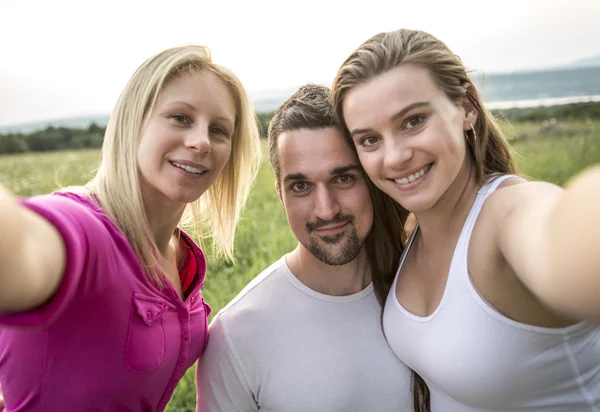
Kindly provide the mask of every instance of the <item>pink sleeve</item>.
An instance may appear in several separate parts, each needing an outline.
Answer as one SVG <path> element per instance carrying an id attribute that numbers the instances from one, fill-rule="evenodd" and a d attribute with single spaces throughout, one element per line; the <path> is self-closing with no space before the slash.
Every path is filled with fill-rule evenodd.
<path id="1" fill-rule="evenodd" d="M 10 315 L 0 316 L 0 324 L 7 325 L 31 327 L 45 326 L 57 318 L 72 299 L 87 268 L 90 254 L 96 252 L 90 248 L 90 238 L 102 238 L 103 225 L 87 206 L 77 199 L 54 194 L 50 194 L 22 200 L 21 204 L 46 219 L 56 227 L 62 236 L 66 249 L 66 265 L 62 280 L 54 296 L 42 306 L 33 310 Z"/>

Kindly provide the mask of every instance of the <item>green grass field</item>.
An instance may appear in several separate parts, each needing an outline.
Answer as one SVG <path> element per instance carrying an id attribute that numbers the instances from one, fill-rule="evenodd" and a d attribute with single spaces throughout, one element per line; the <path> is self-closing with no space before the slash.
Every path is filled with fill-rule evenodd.
<path id="1" fill-rule="evenodd" d="M 287 225 L 284 214 L 274 189 L 274 179 L 265 154 L 264 163 L 236 235 L 236 265 L 209 261 L 208 273 L 203 294 L 213 309 L 212 317 L 248 282 L 270 264 L 295 246 L 295 241 Z M 600 121 L 595 121 L 563 124 L 559 127 L 542 127 L 538 124 L 516 124 L 505 130 L 517 155 L 517 162 L 522 172 L 532 178 L 564 185 L 572 176 L 593 163 L 600 163 Z M 58 187 L 84 183 L 90 178 L 99 160 L 99 152 L 94 150 L 27 154 L 14 156 L 0 156 L 0 182 L 18 195 L 27 196 L 49 192 Z M 192 367 L 180 383 L 168 407 L 172 411 L 195 411 L 195 395 L 194 372 Z"/>

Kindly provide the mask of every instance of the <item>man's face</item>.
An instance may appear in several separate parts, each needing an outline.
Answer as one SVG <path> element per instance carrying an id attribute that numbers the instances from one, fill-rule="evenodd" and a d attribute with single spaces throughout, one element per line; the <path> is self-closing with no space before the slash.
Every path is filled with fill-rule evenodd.
<path id="1" fill-rule="evenodd" d="M 278 138 L 278 149 L 280 164 L 280 172 L 279 193 L 292 231 L 300 243 L 322 262 L 329 265 L 344 265 L 353 260 L 359 253 L 366 237 L 371 229 L 373 218 L 373 209 L 368 187 L 358 160 L 337 127 L 330 127 L 325 129 L 315 130 L 301 129 L 283 133 Z"/>

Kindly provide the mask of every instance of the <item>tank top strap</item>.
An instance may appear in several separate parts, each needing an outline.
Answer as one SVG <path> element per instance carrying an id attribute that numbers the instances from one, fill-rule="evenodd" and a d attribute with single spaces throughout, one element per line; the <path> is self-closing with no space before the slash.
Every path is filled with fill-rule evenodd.
<path id="1" fill-rule="evenodd" d="M 467 263 L 468 248 L 473 229 L 486 199 L 498 188 L 500 184 L 510 178 L 514 178 L 519 176 L 509 174 L 503 175 L 495 175 L 488 178 L 478 191 L 476 199 L 464 224 L 455 249 L 451 265 L 448 284 L 453 273 L 463 273 L 459 278 L 466 280 L 469 275 Z"/>
<path id="2" fill-rule="evenodd" d="M 487 179 L 477 193 L 477 197 L 465 222 L 463 230 L 468 227 L 468 235 L 470 238 L 470 233 L 472 230 L 485 201 L 492 193 L 496 191 L 500 184 L 510 178 L 519 177 L 515 175 L 507 174 L 505 175 L 495 175 Z"/>
<path id="3" fill-rule="evenodd" d="M 399 261 L 398 266 L 391 289 L 390 288 L 390 293 L 395 293 L 397 281 L 401 270 L 404 264 L 407 254 L 413 243 L 415 237 L 418 231 L 419 226 L 418 222 L 417 222 L 406 244 L 402 253 Z"/>
<path id="4" fill-rule="evenodd" d="M 519 176 L 510 174 L 501 175 L 493 175 L 487 179 L 480 189 L 479 188 L 478 194 L 485 194 L 485 198 L 489 194 L 493 193 L 498 187 L 502 183 L 506 180 L 510 178 L 516 178 Z"/>
<path id="5" fill-rule="evenodd" d="M 515 175 L 508 174 L 504 175 L 495 175 L 488 178 L 479 190 L 475 201 L 464 224 L 456 246 L 452 261 L 448 280 L 447 287 L 451 284 L 452 273 L 455 271 L 455 267 L 457 263 L 462 261 L 461 256 L 464 257 L 465 263 L 471 234 L 475 223 L 484 203 L 488 196 L 496 190 L 501 183 L 510 178 L 519 177 Z M 418 221 L 409 238 L 401 256 L 392 286 L 391 291 L 395 291 L 399 274 L 404 264 L 408 252 L 412 245 L 419 228 Z"/>

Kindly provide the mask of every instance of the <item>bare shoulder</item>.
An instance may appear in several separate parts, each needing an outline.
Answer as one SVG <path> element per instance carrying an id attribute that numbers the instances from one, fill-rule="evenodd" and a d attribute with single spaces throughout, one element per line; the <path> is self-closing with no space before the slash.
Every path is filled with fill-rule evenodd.
<path id="1" fill-rule="evenodd" d="M 553 198 L 564 189 L 551 183 L 536 181 L 529 181 L 521 177 L 515 177 L 504 180 L 498 187 L 488 198 L 483 206 L 481 214 L 483 219 L 490 218 L 499 223 L 506 217 L 522 206 L 524 206 Z"/>
<path id="2" fill-rule="evenodd" d="M 486 200 L 481 210 L 475 229 L 478 233 L 476 237 L 487 244 L 491 253 L 501 262 L 505 259 L 502 245 L 515 245 L 516 240 L 528 238 L 532 234 L 529 228 L 540 227 L 540 222 L 547 218 L 549 212 L 562 193 L 564 189 L 551 183 L 530 181 L 520 178 L 511 178 L 503 182 Z"/>
<path id="3" fill-rule="evenodd" d="M 480 212 L 472 234 L 472 239 L 470 249 L 470 256 L 477 256 L 482 257 L 483 264 L 491 260 L 499 262 L 502 260 L 495 241 L 497 237 L 499 225 L 498 222 L 504 219 L 508 212 L 514 208 L 514 205 L 519 198 L 518 192 L 530 183 L 526 179 L 519 177 L 512 177 L 503 181 L 494 192 L 485 201 Z"/>
<path id="4" fill-rule="evenodd" d="M 490 194 L 483 205 L 476 224 L 474 236 L 482 235 L 484 239 L 491 240 L 493 245 L 492 249 L 496 250 L 498 246 L 499 236 L 502 231 L 515 215 L 515 212 L 527 210 L 528 206 L 533 204 L 539 200 L 544 195 L 541 195 L 549 190 L 554 191 L 557 186 L 542 182 L 532 182 L 520 177 L 509 178 L 502 182 L 494 192 Z"/>

